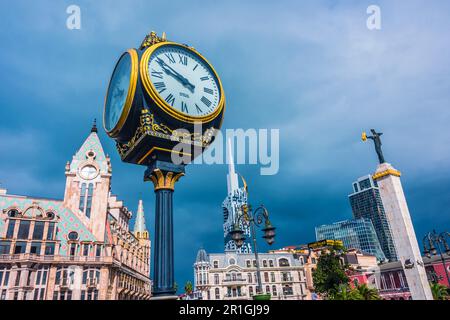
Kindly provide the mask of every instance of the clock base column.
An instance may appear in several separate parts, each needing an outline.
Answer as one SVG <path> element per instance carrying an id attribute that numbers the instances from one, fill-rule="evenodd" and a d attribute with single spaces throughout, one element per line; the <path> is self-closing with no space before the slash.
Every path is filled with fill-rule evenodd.
<path id="1" fill-rule="evenodd" d="M 174 279 L 174 252 L 173 229 L 173 199 L 174 185 L 184 174 L 184 165 L 175 165 L 169 162 L 155 161 L 146 171 L 144 175 L 144 181 L 152 181 L 154 185 L 155 197 L 155 232 L 153 248 L 154 248 L 153 271 L 153 289 L 152 295 L 156 298 L 166 297 L 169 298 L 176 298 L 176 291 Z"/>

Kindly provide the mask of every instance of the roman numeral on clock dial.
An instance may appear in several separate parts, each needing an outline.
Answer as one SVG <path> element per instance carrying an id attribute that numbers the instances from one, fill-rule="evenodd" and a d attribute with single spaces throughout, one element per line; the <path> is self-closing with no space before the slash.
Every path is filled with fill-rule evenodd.
<path id="1" fill-rule="evenodd" d="M 172 54 L 173 53 L 166 53 L 165 55 L 169 60 L 171 63 L 175 63 L 175 59 Z"/>
<path id="2" fill-rule="evenodd" d="M 183 64 L 183 65 L 187 66 L 188 61 L 187 56 L 186 56 L 179 54 L 179 63 Z"/>
<path id="3" fill-rule="evenodd" d="M 195 105 L 196 109 L 199 114 L 203 113 L 203 111 L 196 103 Z"/>
<path id="4" fill-rule="evenodd" d="M 209 88 L 204 88 L 204 92 L 205 92 L 209 94 L 213 94 L 213 90 Z"/>
<path id="5" fill-rule="evenodd" d="M 207 76 L 203 76 L 205 77 L 201 77 L 200 80 L 202 81 L 206 81 L 210 78 Z"/>
<path id="6" fill-rule="evenodd" d="M 175 102 L 175 97 L 171 94 L 170 94 L 166 97 L 165 101 L 173 106 Z"/>
<path id="7" fill-rule="evenodd" d="M 202 96 L 201 101 L 208 107 L 212 106 L 211 105 L 211 101 L 209 100 L 204 96 Z"/>
<path id="8" fill-rule="evenodd" d="M 155 82 L 154 85 L 156 89 L 160 93 L 164 92 L 166 90 L 166 86 L 164 82 Z"/>
<path id="9" fill-rule="evenodd" d="M 152 68 L 151 76 L 162 79 L 163 77 L 163 72 L 157 71 L 153 69 Z"/>
<path id="10" fill-rule="evenodd" d="M 182 112 L 189 113 L 187 106 L 187 104 L 183 101 L 181 102 Z"/>

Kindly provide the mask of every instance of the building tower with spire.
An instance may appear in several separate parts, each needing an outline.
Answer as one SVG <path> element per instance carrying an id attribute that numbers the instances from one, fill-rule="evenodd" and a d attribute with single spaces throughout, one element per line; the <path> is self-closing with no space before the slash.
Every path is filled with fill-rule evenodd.
<path id="1" fill-rule="evenodd" d="M 144 210 L 143 205 L 143 201 L 139 199 L 138 205 L 138 209 L 136 215 L 134 226 L 134 232 L 135 236 L 139 239 L 149 239 L 149 235 L 148 231 L 146 227 Z"/>
<path id="2" fill-rule="evenodd" d="M 138 207 L 136 215 L 133 232 L 138 241 L 139 244 L 142 249 L 142 258 L 146 265 L 150 265 L 151 251 L 151 242 L 145 220 L 145 214 L 144 210 L 143 201 L 140 199 L 138 203 Z M 146 269 L 146 272 L 150 273 L 150 269 Z"/>
<path id="3" fill-rule="evenodd" d="M 223 226 L 225 251 L 235 251 L 241 253 L 252 253 L 251 238 L 251 234 L 249 226 L 241 223 L 240 227 L 244 231 L 245 241 L 241 248 L 237 248 L 229 233 L 232 229 L 237 218 L 243 214 L 241 209 L 243 205 L 247 205 L 248 194 L 246 186 L 239 187 L 238 175 L 235 171 L 232 149 L 231 142 L 232 141 L 228 140 L 228 155 L 229 171 L 227 175 L 227 195 L 222 205 L 224 222 Z"/>
<path id="4" fill-rule="evenodd" d="M 0 288 L 0 300 L 138 300 L 149 299 L 151 295 L 150 264 L 150 240 L 145 226 L 143 206 L 139 205 L 135 232 L 130 231 L 130 222 L 132 213 L 119 198 L 111 193 L 112 168 L 110 158 L 105 153 L 98 135 L 95 121 L 88 136 L 65 167 L 66 182 L 63 199 L 50 199 L 21 195 L 8 194 L 7 190 L 0 188 L 0 253 L 9 259 L 3 259 L 0 269 L 0 278 L 4 268 L 13 281 L 5 281 Z M 21 230 L 25 227 L 27 235 L 23 236 L 13 230 Z M 42 189 L 47 186 L 43 182 Z"/>

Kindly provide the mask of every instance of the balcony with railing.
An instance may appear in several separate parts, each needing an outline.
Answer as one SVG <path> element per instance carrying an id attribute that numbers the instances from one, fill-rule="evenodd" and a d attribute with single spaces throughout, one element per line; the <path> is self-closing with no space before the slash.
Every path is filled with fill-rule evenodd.
<path id="1" fill-rule="evenodd" d="M 249 299 L 245 294 L 241 293 L 239 294 L 234 295 L 230 294 L 226 294 L 224 297 L 224 300 L 245 300 Z"/>
<path id="2" fill-rule="evenodd" d="M 281 278 L 281 282 L 294 282 L 294 278 L 291 276 L 282 276 Z"/>
<path id="3" fill-rule="evenodd" d="M 229 284 L 241 284 L 247 281 L 247 279 L 245 278 L 239 277 L 235 278 L 231 277 L 232 278 L 225 278 L 223 281 L 224 283 Z"/>

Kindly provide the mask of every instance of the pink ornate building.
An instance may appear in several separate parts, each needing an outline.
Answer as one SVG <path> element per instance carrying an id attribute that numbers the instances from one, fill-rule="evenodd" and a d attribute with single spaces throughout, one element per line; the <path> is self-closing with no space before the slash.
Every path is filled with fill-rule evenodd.
<path id="1" fill-rule="evenodd" d="M 132 214 L 116 196 L 111 195 L 111 165 L 109 157 L 105 155 L 94 124 L 90 134 L 65 168 L 66 184 L 63 200 L 36 198 L 8 194 L 6 189 L 0 189 L 0 300 L 103 300 L 126 299 L 149 299 L 151 284 L 149 277 L 150 267 L 150 245 L 149 234 L 146 228 L 143 207 L 140 200 L 133 233 L 129 229 L 129 222 Z"/>

